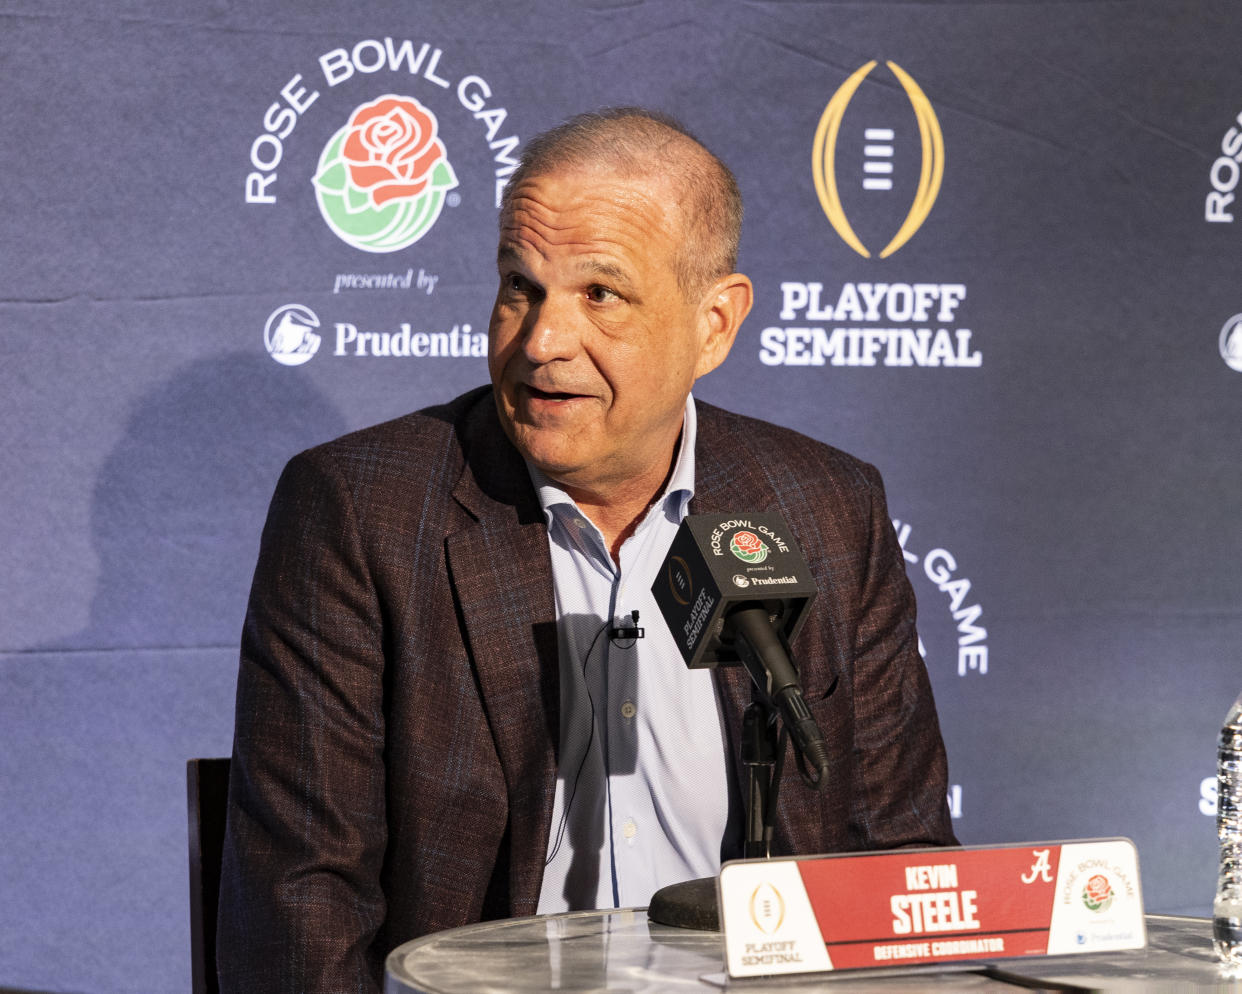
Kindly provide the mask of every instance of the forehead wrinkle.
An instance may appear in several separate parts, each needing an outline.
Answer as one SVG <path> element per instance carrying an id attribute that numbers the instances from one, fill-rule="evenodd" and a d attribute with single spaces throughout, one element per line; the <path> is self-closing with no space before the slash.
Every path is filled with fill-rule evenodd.
<path id="1" fill-rule="evenodd" d="M 579 185 L 567 195 L 555 174 L 530 177 L 515 191 L 501 222 L 499 260 L 502 266 L 509 263 L 528 268 L 538 261 L 552 262 L 557 255 L 567 254 L 570 268 L 564 271 L 579 278 L 601 280 L 636 302 L 636 280 L 648 261 L 671 272 L 684 245 L 685 233 L 681 227 L 681 210 L 667 176 L 634 177 L 592 172 L 586 189 Z"/>
<path id="2" fill-rule="evenodd" d="M 550 193 L 540 191 L 540 181 L 556 177 L 533 176 L 522 184 L 526 188 L 515 191 L 508 207 L 505 228 L 512 228 L 524 223 L 554 231 L 573 228 L 579 225 L 600 225 L 601 230 L 633 228 L 635 237 L 647 238 L 650 226 L 676 234 L 677 223 L 670 223 L 678 208 L 662 202 L 661 198 L 636 185 L 640 177 L 615 177 L 607 174 L 600 179 L 595 187 L 580 194 L 568 203 L 557 203 L 558 195 L 555 189 Z M 684 191 L 670 190 L 667 177 L 653 175 L 641 177 L 645 185 L 663 188 L 672 195 L 674 205 Z M 626 224 L 632 218 L 634 223 Z"/>
<path id="3" fill-rule="evenodd" d="M 504 226 L 504 234 L 519 241 L 525 236 L 553 245 L 566 247 L 599 245 L 624 247 L 627 240 L 644 244 L 652 235 L 651 226 L 637 213 L 587 207 L 578 207 L 565 211 L 548 211 L 544 217 L 528 212 L 516 210 Z"/>
<path id="4" fill-rule="evenodd" d="M 574 252 L 573 268 L 580 273 L 628 281 L 632 278 L 627 263 L 632 263 L 634 254 L 648 244 L 650 236 L 641 225 L 609 224 L 607 228 L 620 230 L 602 230 L 602 226 L 593 228 L 584 234 L 579 234 L 580 226 L 573 223 L 562 225 L 529 224 L 514 219 L 504 225 L 498 252 L 498 261 L 522 264 L 531 253 L 545 260 L 558 248 Z"/>
<path id="5" fill-rule="evenodd" d="M 550 251 L 556 248 L 581 246 L 585 249 L 588 244 L 572 237 L 573 224 L 556 224 L 550 220 L 538 217 L 531 213 L 515 210 L 501 228 L 501 244 L 502 258 L 520 259 L 525 252 L 533 252 L 543 258 L 548 258 Z"/>

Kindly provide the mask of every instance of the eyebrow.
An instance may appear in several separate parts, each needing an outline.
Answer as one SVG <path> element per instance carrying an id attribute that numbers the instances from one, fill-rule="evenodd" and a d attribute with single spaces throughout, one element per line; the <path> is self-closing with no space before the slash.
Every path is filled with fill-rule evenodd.
<path id="1" fill-rule="evenodd" d="M 584 259 L 578 266 L 579 271 L 591 275 L 605 277 L 617 282 L 628 284 L 629 280 L 628 274 L 619 266 L 613 263 Z"/>

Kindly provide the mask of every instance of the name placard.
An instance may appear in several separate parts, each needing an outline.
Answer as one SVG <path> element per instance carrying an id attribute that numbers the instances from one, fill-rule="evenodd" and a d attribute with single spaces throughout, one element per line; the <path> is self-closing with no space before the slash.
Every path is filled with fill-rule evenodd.
<path id="1" fill-rule="evenodd" d="M 1127 838 L 1005 846 L 908 850 L 775 860 L 749 860 L 726 863 L 718 882 L 728 974 L 735 977 L 1093 952 L 1145 947 L 1146 939 L 1136 848 Z"/>

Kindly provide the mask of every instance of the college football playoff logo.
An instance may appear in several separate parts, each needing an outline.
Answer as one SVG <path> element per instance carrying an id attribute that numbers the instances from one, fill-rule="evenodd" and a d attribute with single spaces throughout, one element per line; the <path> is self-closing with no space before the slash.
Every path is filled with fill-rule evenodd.
<path id="1" fill-rule="evenodd" d="M 840 237 L 862 257 L 871 258 L 871 252 L 854 231 L 842 204 L 837 176 L 836 152 L 843 117 L 856 91 L 877 63 L 873 59 L 858 69 L 841 85 L 825 107 L 815 135 L 813 149 L 813 178 L 820 203 L 829 221 Z M 944 171 L 944 142 L 938 119 L 927 97 L 915 81 L 898 65 L 890 61 L 885 63 L 901 85 L 911 105 L 918 127 L 921 149 L 920 172 L 914 197 L 903 223 L 879 254 L 879 259 L 887 258 L 903 246 L 924 223 L 938 195 Z M 868 189 L 891 189 L 891 180 L 894 135 L 891 129 L 867 130 L 865 152 L 869 160 L 865 167 L 869 174 L 863 185 Z"/>
<path id="2" fill-rule="evenodd" d="M 785 901 L 779 890 L 768 882 L 764 882 L 755 888 L 750 897 L 749 908 L 751 921 L 760 932 L 770 935 L 779 931 L 785 919 L 786 909 Z"/>

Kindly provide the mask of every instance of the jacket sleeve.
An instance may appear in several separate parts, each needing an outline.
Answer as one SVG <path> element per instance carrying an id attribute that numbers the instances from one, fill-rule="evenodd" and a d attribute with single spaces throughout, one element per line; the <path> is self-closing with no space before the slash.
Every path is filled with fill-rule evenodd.
<path id="1" fill-rule="evenodd" d="M 387 911 L 379 880 L 386 844 L 384 764 L 383 629 L 381 606 L 370 576 L 355 506 L 341 473 L 322 449 L 297 456 L 283 472 L 269 510 L 243 632 L 218 925 L 217 958 L 222 992 L 378 991 L 382 978 L 382 961 L 370 948 Z"/>
<path id="2" fill-rule="evenodd" d="M 854 832 L 870 850 L 912 845 L 956 845 L 947 804 L 947 762 L 928 675 L 917 645 L 915 600 L 889 514 L 880 475 L 872 466 L 863 465 L 870 492 L 867 550 L 858 596 L 858 610 L 853 647 L 854 753 L 856 778 L 850 815 Z"/>

